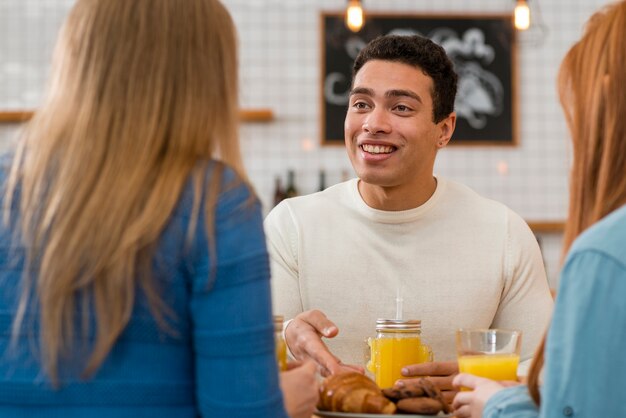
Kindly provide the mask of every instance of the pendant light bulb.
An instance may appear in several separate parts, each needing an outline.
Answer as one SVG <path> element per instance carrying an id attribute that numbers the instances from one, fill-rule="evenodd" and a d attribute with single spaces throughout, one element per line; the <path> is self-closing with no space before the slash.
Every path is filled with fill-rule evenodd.
<path id="1" fill-rule="evenodd" d="M 349 0 L 348 5 L 346 12 L 346 24 L 350 30 L 354 32 L 358 32 L 362 27 L 364 22 L 364 18 L 363 11 L 360 0 Z"/>
<path id="2" fill-rule="evenodd" d="M 514 14 L 515 18 L 514 20 L 515 28 L 519 30 L 527 30 L 530 25 L 530 11 L 527 0 L 518 0 L 516 5 Z"/>

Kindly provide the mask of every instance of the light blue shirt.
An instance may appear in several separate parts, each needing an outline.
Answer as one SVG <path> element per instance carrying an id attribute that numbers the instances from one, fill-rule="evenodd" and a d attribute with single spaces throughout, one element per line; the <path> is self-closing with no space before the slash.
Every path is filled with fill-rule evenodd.
<path id="1" fill-rule="evenodd" d="M 526 386 L 514 387 L 498 392 L 487 402 L 483 414 L 485 418 L 524 417 L 626 417 L 626 393 L 624 381 L 626 374 L 626 205 L 609 215 L 588 230 L 577 239 L 571 249 L 562 272 L 555 310 L 546 345 L 545 381 L 541 389 L 542 399 L 539 411 L 530 398 Z"/>

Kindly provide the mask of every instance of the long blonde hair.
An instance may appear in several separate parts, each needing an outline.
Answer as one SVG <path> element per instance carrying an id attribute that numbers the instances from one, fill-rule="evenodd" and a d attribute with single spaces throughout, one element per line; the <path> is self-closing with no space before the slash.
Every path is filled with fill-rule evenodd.
<path id="1" fill-rule="evenodd" d="M 19 233 L 27 250 L 23 295 L 14 324 L 14 337 L 23 324 L 28 306 L 34 297 L 40 308 L 40 333 L 42 362 L 53 382 L 57 384 L 59 360 L 71 350 L 71 341 L 76 334 L 76 312 L 79 297 L 93 305 L 96 321 L 96 338 L 83 372 L 89 377 L 102 363 L 131 317 L 137 287 L 147 295 L 153 313 L 161 324 L 167 309 L 148 271 L 154 247 L 178 201 L 185 183 L 192 177 L 196 199 L 194 206 L 197 213 L 204 174 L 202 163 L 216 157 L 233 168 L 246 183 L 238 143 L 238 85 L 236 32 L 230 15 L 218 0 L 77 0 L 63 27 L 55 50 L 49 87 L 44 102 L 22 135 L 8 182 L 5 213 L 16 207 Z M 207 233 L 210 238 L 213 230 L 212 208 L 217 197 L 215 180 L 204 197 L 207 210 Z"/>
<path id="2" fill-rule="evenodd" d="M 595 14 L 588 22 L 584 36 L 568 52 L 561 65 L 558 80 L 560 99 L 572 137 L 573 163 L 570 175 L 570 193 L 569 212 L 564 235 L 564 255 L 568 251 L 576 237 L 593 224 L 626 203 L 626 94 L 626 47 L 624 43 L 626 36 L 626 1 L 620 1 Z M 540 402 L 538 377 L 544 362 L 545 335 L 531 366 L 528 382 L 531 394 L 536 403 Z"/>

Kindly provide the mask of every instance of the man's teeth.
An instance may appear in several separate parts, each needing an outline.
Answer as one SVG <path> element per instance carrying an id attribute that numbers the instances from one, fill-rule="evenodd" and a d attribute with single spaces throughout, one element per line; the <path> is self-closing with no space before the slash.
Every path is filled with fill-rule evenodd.
<path id="1" fill-rule="evenodd" d="M 376 154 L 385 154 L 390 153 L 393 151 L 393 147 L 389 146 L 382 146 L 365 144 L 363 145 L 362 146 L 363 150 L 369 153 Z"/>

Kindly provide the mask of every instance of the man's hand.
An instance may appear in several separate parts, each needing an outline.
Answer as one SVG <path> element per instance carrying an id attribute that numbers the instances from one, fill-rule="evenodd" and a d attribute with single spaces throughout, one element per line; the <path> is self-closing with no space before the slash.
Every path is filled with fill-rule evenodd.
<path id="1" fill-rule="evenodd" d="M 285 408 L 291 418 L 310 418 L 314 411 L 319 398 L 318 383 L 316 376 L 317 368 L 316 364 L 312 361 L 308 361 L 304 363 L 297 362 L 288 364 L 289 371 L 280 372 L 280 386 L 283 393 Z"/>
<path id="2" fill-rule="evenodd" d="M 458 373 L 458 364 L 455 360 L 450 362 L 429 362 L 411 365 L 402 368 L 401 372 L 403 376 L 412 377 L 426 377 L 436 385 L 441 391 L 445 401 L 451 404 L 457 392 L 453 384 L 453 379 Z M 403 379 L 396 382 L 400 386 L 404 385 L 404 381 L 409 381 L 412 379 Z"/>
<path id="3" fill-rule="evenodd" d="M 466 391 L 458 392 L 453 402 L 454 413 L 457 418 L 478 418 L 482 417 L 482 413 L 485 405 L 490 398 L 497 392 L 507 387 L 519 385 L 519 382 L 507 381 L 496 381 L 464 373 L 461 373 L 454 378 L 453 382 L 454 386 L 458 388 L 462 387 L 470 389 L 472 391 Z"/>
<path id="4" fill-rule="evenodd" d="M 363 368 L 355 365 L 348 365 L 342 364 L 340 360 L 330 352 L 326 346 L 322 341 L 321 337 L 331 338 L 335 337 L 339 331 L 336 325 L 331 321 L 319 310 L 310 310 L 297 315 L 289 324 L 285 330 L 285 334 L 286 342 L 292 354 L 299 360 L 311 359 L 319 365 L 321 374 L 325 376 L 343 371 L 357 371 L 364 374 Z"/>

